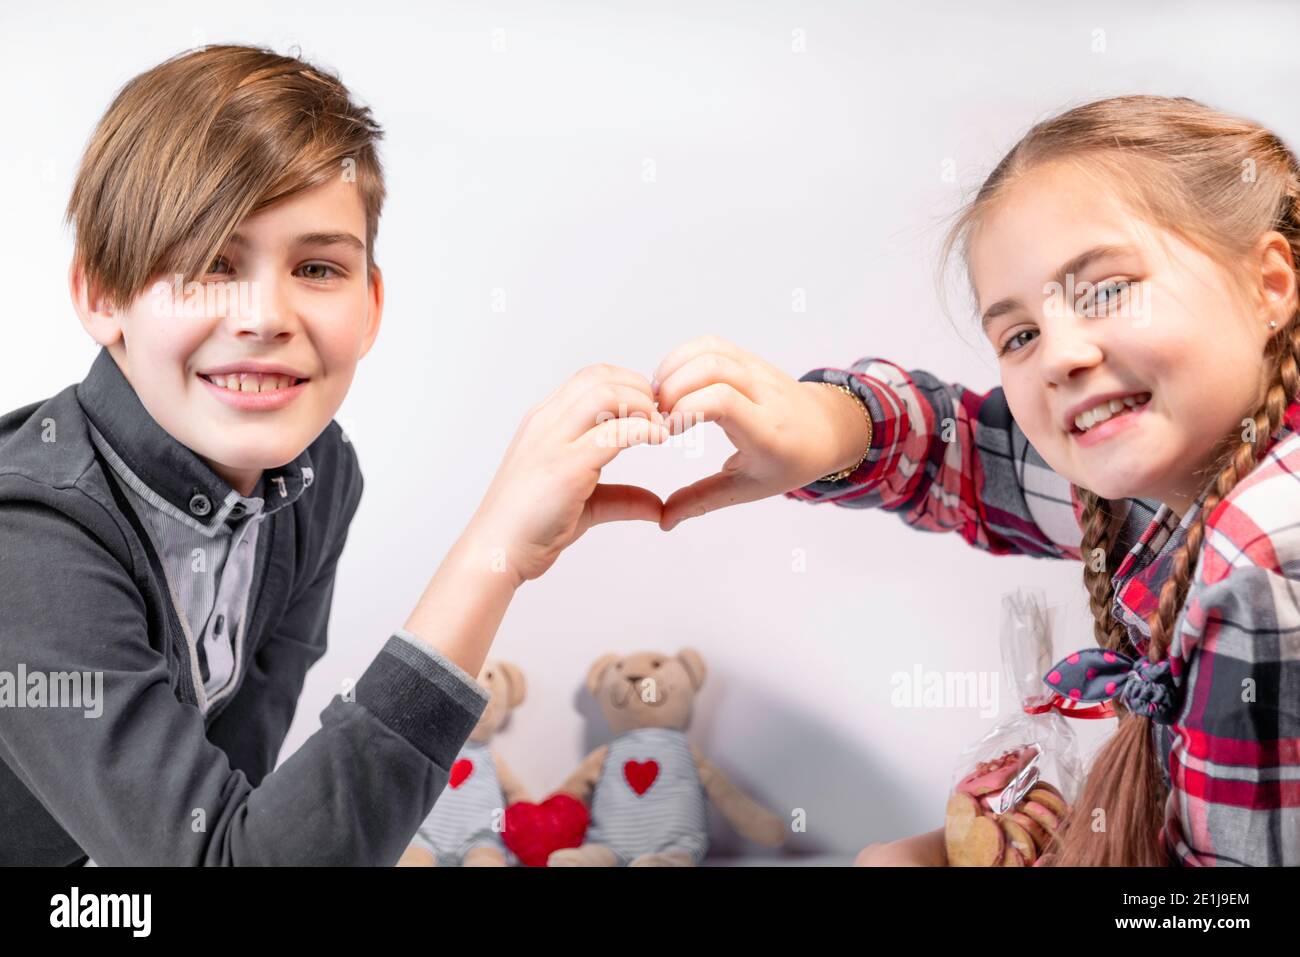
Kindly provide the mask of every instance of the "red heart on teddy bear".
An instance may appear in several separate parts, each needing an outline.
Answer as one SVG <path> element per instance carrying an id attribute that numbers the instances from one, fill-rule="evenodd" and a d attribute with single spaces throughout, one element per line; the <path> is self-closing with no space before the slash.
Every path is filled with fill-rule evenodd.
<path id="1" fill-rule="evenodd" d="M 564 793 L 557 793 L 539 804 L 518 801 L 505 808 L 505 826 L 502 837 L 507 847 L 527 866 L 545 866 L 550 853 L 558 849 L 581 846 L 590 820 L 588 811 L 584 804 L 572 796 Z"/>

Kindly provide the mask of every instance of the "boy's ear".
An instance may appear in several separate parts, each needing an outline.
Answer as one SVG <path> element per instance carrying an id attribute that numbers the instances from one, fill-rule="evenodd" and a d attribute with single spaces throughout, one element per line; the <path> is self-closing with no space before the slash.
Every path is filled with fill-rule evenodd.
<path id="1" fill-rule="evenodd" d="M 377 265 L 369 268 L 368 273 L 368 302 L 366 324 L 361 351 L 358 358 L 364 357 L 368 352 L 376 339 L 381 324 L 384 300 L 384 292 L 382 272 Z"/>
<path id="2" fill-rule="evenodd" d="M 122 337 L 121 323 L 116 311 L 104 300 L 98 290 L 91 285 L 81 264 L 74 258 L 69 268 L 68 280 L 70 293 L 74 307 L 83 326 L 95 341 L 106 347 L 116 344 Z"/>

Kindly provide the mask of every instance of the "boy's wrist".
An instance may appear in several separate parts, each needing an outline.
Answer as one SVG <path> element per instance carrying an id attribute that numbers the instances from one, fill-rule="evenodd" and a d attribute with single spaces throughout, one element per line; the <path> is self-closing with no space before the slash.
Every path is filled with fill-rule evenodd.
<path id="1" fill-rule="evenodd" d="M 490 539 L 481 538 L 467 529 L 448 552 L 403 626 L 405 630 L 432 647 L 472 676 L 478 674 L 502 619 L 518 587 L 518 579 L 508 565 L 498 561 Z"/>
<path id="2" fill-rule="evenodd" d="M 469 578 L 484 578 L 485 586 L 492 589 L 507 587 L 513 594 L 525 581 L 514 569 L 509 560 L 509 550 L 508 537 L 499 534 L 476 517 L 465 529 L 449 553 L 446 560 L 456 565 L 459 575 Z"/>

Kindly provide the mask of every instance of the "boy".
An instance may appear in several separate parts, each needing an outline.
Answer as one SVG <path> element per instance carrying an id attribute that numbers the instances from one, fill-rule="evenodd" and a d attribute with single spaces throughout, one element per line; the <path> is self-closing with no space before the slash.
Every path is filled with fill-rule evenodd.
<path id="1" fill-rule="evenodd" d="M 77 233 L 69 286 L 81 323 L 102 348 L 83 382 L 0 417 L 0 864 L 395 864 L 447 781 L 450 765 L 485 707 L 486 695 L 474 681 L 513 593 L 594 523 L 625 519 L 660 520 L 662 502 L 645 489 L 597 484 L 601 468 L 623 447 L 668 437 L 644 376 L 605 365 L 582 370 L 527 414 L 480 506 L 410 614 L 346 696 L 336 696 L 321 714 L 322 727 L 278 769 L 275 764 L 308 668 L 324 654 L 335 569 L 364 486 L 356 455 L 332 418 L 380 327 L 384 284 L 372 253 L 385 190 L 375 145 L 382 132 L 336 79 L 295 58 L 252 47 L 216 46 L 180 55 L 137 77 L 118 93 L 87 147 L 67 211 Z M 65 700 L 68 689 L 103 683 L 95 707 Z"/>

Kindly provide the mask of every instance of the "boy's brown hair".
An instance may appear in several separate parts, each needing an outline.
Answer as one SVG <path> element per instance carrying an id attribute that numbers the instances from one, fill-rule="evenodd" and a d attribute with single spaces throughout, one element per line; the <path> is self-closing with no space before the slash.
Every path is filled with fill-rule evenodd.
<path id="1" fill-rule="evenodd" d="M 367 107 L 357 105 L 338 78 L 300 59 L 253 46 L 217 45 L 180 53 L 129 81 L 113 100 L 88 143 L 66 211 L 66 220 L 75 230 L 75 258 L 82 266 L 91 287 L 112 307 L 126 307 L 158 277 L 180 273 L 187 281 L 202 276 L 241 220 L 261 208 L 337 177 L 356 183 L 366 213 L 367 268 L 374 268 L 374 244 L 385 194 L 382 168 L 375 145 L 384 136 Z"/>

